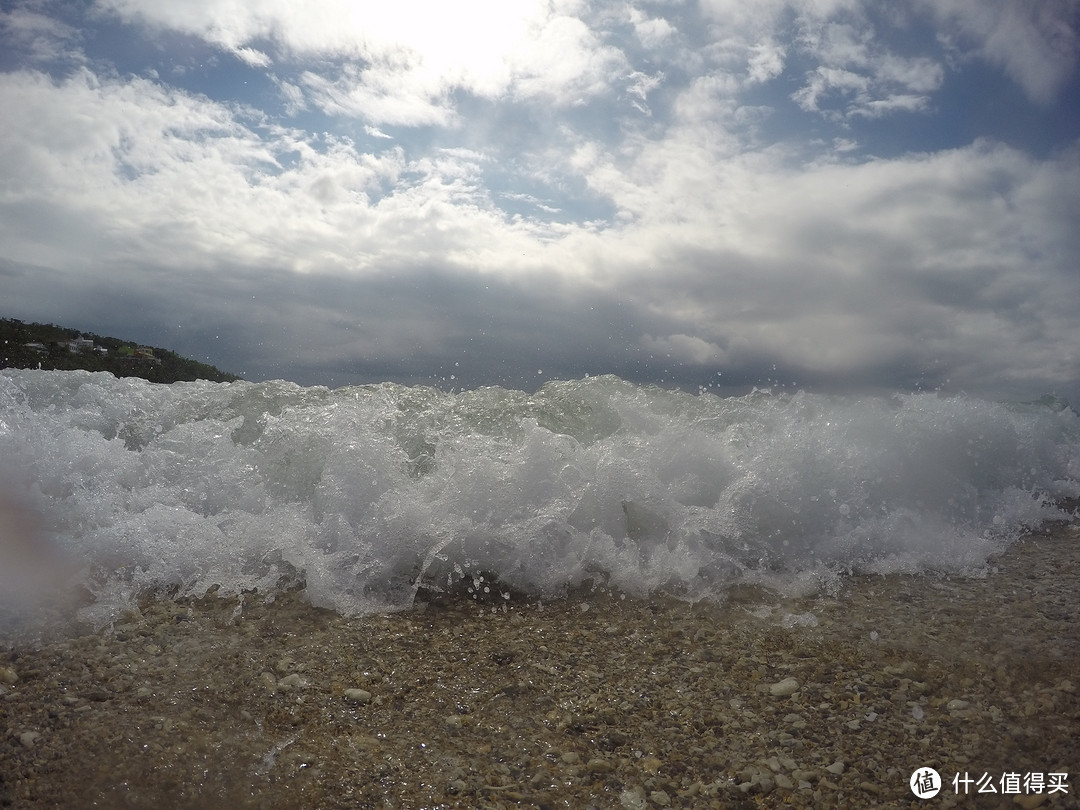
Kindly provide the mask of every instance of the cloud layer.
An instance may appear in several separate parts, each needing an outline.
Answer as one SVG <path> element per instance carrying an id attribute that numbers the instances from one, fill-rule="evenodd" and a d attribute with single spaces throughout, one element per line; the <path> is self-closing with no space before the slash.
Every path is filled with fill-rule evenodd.
<path id="1" fill-rule="evenodd" d="M 550 377 L 609 372 L 676 385 L 966 389 L 991 395 L 1024 396 L 1080 386 L 1079 319 L 1080 126 L 1065 99 L 1077 86 L 1078 4 L 790 2 L 610 3 L 549 2 L 438 4 L 402 2 L 375 14 L 340 0 L 309 9 L 289 2 L 166 4 L 144 0 L 100 0 L 83 14 L 43 0 L 2 12 L 0 164 L 0 273 L 5 315 L 78 324 L 89 330 L 140 335 L 246 375 L 333 384 L 389 379 L 459 386 L 498 383 L 530 387 Z M 1011 98 L 1016 110 L 980 106 L 989 96 Z M 1040 134 L 1024 138 L 1023 115 Z"/>

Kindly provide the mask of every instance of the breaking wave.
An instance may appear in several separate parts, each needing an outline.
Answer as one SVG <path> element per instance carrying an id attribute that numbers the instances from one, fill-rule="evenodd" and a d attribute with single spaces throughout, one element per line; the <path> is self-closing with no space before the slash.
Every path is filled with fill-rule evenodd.
<path id="1" fill-rule="evenodd" d="M 0 371 L 0 475 L 9 501 L 24 504 L 39 517 L 44 537 L 69 560 L 69 577 L 97 599 L 92 610 L 104 615 L 149 587 L 199 595 L 216 586 L 221 594 L 302 586 L 312 603 L 353 614 L 408 606 L 419 589 L 492 588 L 554 598 L 587 581 L 643 596 L 657 591 L 720 599 L 733 583 L 756 582 L 785 590 L 821 588 L 847 572 L 976 572 L 1027 529 L 1061 514 L 1054 503 L 1080 494 L 1080 419 L 1062 403 L 1010 404 L 922 393 L 875 397 L 766 393 L 728 398 L 643 387 L 611 376 L 549 383 L 534 394 L 494 387 L 458 393 L 388 383 L 332 390 L 283 382 L 154 384 L 104 373 Z M 35 556 L 7 549 L 9 560 Z"/>

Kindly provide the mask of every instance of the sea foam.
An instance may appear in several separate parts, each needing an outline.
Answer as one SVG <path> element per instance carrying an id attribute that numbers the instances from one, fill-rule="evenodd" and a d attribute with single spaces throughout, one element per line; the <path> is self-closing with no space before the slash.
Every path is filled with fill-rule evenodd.
<path id="1" fill-rule="evenodd" d="M 313 603 L 351 614 L 408 606 L 419 588 L 437 590 L 478 583 L 482 571 L 490 587 L 550 598 L 588 581 L 641 596 L 660 591 L 720 599 L 733 583 L 759 583 L 785 590 L 826 587 L 847 572 L 939 571 L 975 574 L 1027 529 L 1061 514 L 1053 503 L 1080 494 L 1080 421 L 1073 411 L 1056 402 L 1020 405 L 922 393 L 880 397 L 766 393 L 730 398 L 642 387 L 611 376 L 550 383 L 534 394 L 493 387 L 459 393 L 390 384 L 331 389 L 280 382 L 154 384 L 104 373 L 0 371 L 0 476 L 8 498 L 36 512 L 45 537 L 67 557 L 66 578 L 94 594 L 96 616 L 106 616 L 144 589 L 170 588 L 186 595 L 302 586 Z"/>

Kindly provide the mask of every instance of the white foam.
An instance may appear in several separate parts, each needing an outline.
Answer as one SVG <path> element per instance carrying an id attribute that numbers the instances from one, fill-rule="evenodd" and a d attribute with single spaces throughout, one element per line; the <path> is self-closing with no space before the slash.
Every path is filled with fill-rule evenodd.
<path id="1" fill-rule="evenodd" d="M 662 587 L 696 596 L 719 596 L 734 581 L 764 582 L 788 590 L 813 590 L 846 571 L 976 571 L 1026 529 L 1057 513 L 1048 500 L 1080 494 L 1080 425 L 1072 410 L 915 393 L 887 398 L 757 394 L 727 399 L 637 386 L 612 377 L 550 383 L 534 395 L 495 387 L 457 394 L 390 384 L 333 390 L 284 383 L 179 383 L 167 387 L 101 373 L 0 371 L 0 456 L 11 495 L 37 509 L 49 538 L 81 563 L 80 581 L 98 595 L 102 616 L 144 587 L 179 586 L 181 593 L 275 588 L 281 579 L 303 578 L 311 601 L 351 614 L 408 605 L 418 582 L 442 587 L 481 571 L 492 571 L 508 586 L 552 597 L 590 578 L 641 596 Z"/>

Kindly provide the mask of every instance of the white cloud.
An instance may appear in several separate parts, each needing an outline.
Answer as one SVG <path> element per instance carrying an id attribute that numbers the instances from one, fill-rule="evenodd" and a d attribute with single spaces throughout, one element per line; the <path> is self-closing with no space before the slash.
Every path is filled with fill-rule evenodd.
<path id="1" fill-rule="evenodd" d="M 427 260 L 476 272 L 517 272 L 524 254 L 540 255 L 536 240 L 545 238 L 551 226 L 526 220 L 509 221 L 480 183 L 484 154 L 468 149 L 439 149 L 430 156 L 407 157 L 400 146 L 376 153 L 361 152 L 350 140 L 278 128 L 259 134 L 242 122 L 240 111 L 140 79 L 102 81 L 84 71 L 58 83 L 38 73 L 0 74 L 0 104 L 11 110 L 0 140 L 0 159 L 13 167 L 5 179 L 6 198 L 0 206 L 0 236 L 7 259 L 63 267 L 106 266 L 127 255 L 169 256 L 188 272 L 221 264 L 277 267 L 300 272 L 364 274 Z M 19 211 L 36 212 L 30 228 Z M 63 241 L 49 235 L 58 229 L 67 235 Z"/>
<path id="2" fill-rule="evenodd" d="M 78 46 L 80 36 L 77 30 L 53 18 L 26 8 L 16 8 L 9 11 L 0 11 L 0 33 L 8 48 L 22 52 L 27 60 L 34 63 L 61 59 L 81 62 L 83 58 Z"/>
<path id="3" fill-rule="evenodd" d="M 457 116 L 438 84 L 430 81 L 430 77 L 418 72 L 402 72 L 389 65 L 381 65 L 364 68 L 347 63 L 333 80 L 313 71 L 305 71 L 299 79 L 312 103 L 329 115 L 359 118 L 372 124 L 385 124 L 401 126 L 451 126 L 457 123 Z"/>
<path id="4" fill-rule="evenodd" d="M 857 23 L 818 21 L 804 29 L 801 41 L 802 50 L 821 63 L 808 73 L 804 86 L 792 94 L 792 98 L 802 109 L 839 120 L 852 116 L 876 118 L 898 111 L 915 112 L 926 109 L 929 104 L 929 94 L 939 89 L 944 81 L 944 68 L 930 57 L 904 57 L 891 52 L 866 20 Z"/>
<path id="5" fill-rule="evenodd" d="M 629 11 L 631 21 L 636 35 L 643 46 L 649 49 L 658 49 L 668 44 L 677 33 L 677 29 L 664 18 L 658 18 L 648 17 L 638 9 L 631 7 Z"/>
<path id="6" fill-rule="evenodd" d="M 291 117 L 296 115 L 307 108 L 307 106 L 302 88 L 294 83 L 273 77 L 274 81 L 278 88 L 282 97 L 285 114 Z"/>
<path id="7" fill-rule="evenodd" d="M 700 365 L 710 364 L 715 365 L 722 365 L 731 361 L 728 355 L 720 346 L 700 338 L 683 334 L 678 334 L 656 337 L 645 333 L 638 342 L 648 352 L 668 357 L 679 362 Z"/>
<path id="8" fill-rule="evenodd" d="M 523 98 L 538 98 L 549 104 L 568 106 L 582 103 L 590 97 L 607 91 L 617 77 L 628 72 L 625 56 L 616 48 L 605 44 L 580 18 L 566 16 L 554 16 L 527 41 L 521 43 L 521 49 L 509 58 L 513 77 L 514 94 Z"/>
<path id="9" fill-rule="evenodd" d="M 234 54 L 251 67 L 262 68 L 270 66 L 271 60 L 269 56 L 261 51 L 248 47 L 238 47 L 233 50 Z"/>
<path id="10" fill-rule="evenodd" d="M 871 82 L 867 77 L 845 69 L 828 67 L 817 67 L 807 78 L 807 83 L 792 95 L 792 99 L 805 111 L 822 112 L 822 103 L 833 96 L 862 98 L 866 97 Z"/>
<path id="11" fill-rule="evenodd" d="M 661 85 L 665 77 L 663 73 L 659 72 L 653 75 L 648 75 L 636 70 L 627 77 L 629 84 L 626 91 L 634 108 L 646 115 L 652 114 L 647 102 L 649 93 Z"/>
<path id="12" fill-rule="evenodd" d="M 295 58 L 348 60 L 334 79 L 310 70 L 303 79 L 316 104 L 332 114 L 358 116 L 370 122 L 409 125 L 448 125 L 455 121 L 444 100 L 457 87 L 489 99 L 510 91 L 527 98 L 538 97 L 550 104 L 569 105 L 609 89 L 616 77 L 629 71 L 619 50 L 603 43 L 576 14 L 586 13 L 586 7 L 532 0 L 509 3 L 498 0 L 475 0 L 450 4 L 411 0 L 359 6 L 346 0 L 324 0 L 317 13 L 287 0 L 264 0 L 238 5 L 228 0 L 212 0 L 199 4 L 164 4 L 148 0 L 99 0 L 99 5 L 126 20 L 197 35 L 256 66 L 269 65 L 270 57 L 251 43 L 267 40 Z"/>
<path id="13" fill-rule="evenodd" d="M 786 48 L 773 41 L 762 41 L 752 47 L 748 67 L 749 79 L 754 82 L 766 82 L 780 75 L 783 71 Z"/>
<path id="14" fill-rule="evenodd" d="M 1080 359 L 1060 347 L 1080 344 L 1075 269 L 1080 153 L 1068 150 L 1041 161 L 988 141 L 938 153 L 868 160 L 876 141 L 863 119 L 931 110 L 946 69 L 933 55 L 899 50 L 850 2 L 702 2 L 709 24 L 689 29 L 696 7 L 650 3 L 647 14 L 622 5 L 575 2 L 443 6 L 414 31 L 410 2 L 384 11 L 329 0 L 317 16 L 286 0 L 176 4 L 107 0 L 122 17 L 202 37 L 271 75 L 289 119 L 149 81 L 80 69 L 59 80 L 31 70 L 0 74 L 0 164 L 5 167 L 0 227 L 3 260 L 52 268 L 61 280 L 160 294 L 223 310 L 230 298 L 255 295 L 287 324 L 347 322 L 359 310 L 369 322 L 363 339 L 343 338 L 321 323 L 319 347 L 349 345 L 406 358 L 412 331 L 435 353 L 491 327 L 490 345 L 505 343 L 508 364 L 531 342 L 565 357 L 611 357 L 612 349 L 692 367 L 769 368 L 840 378 L 881 369 L 949 368 L 957 384 L 1037 385 L 1038 380 L 1080 378 Z M 945 19 L 959 30 L 981 15 L 961 3 Z M 992 58 L 1000 14 L 974 47 Z M 494 15 L 492 42 L 469 15 L 487 9 Z M 814 135 L 767 136 L 772 121 L 780 131 L 806 123 Z M 320 115 L 330 115 L 329 134 L 300 129 Z M 803 85 L 788 102 L 793 70 Z M 24 17 L 25 30 L 49 28 Z M 452 42 L 432 41 L 441 26 Z M 1022 59 L 1007 69 L 1023 77 Z"/>
<path id="15" fill-rule="evenodd" d="M 1080 4 L 1075 0 L 1031 0 L 1019 3 L 1008 0 L 954 0 L 948 4 L 932 0 L 920 0 L 919 4 L 939 21 L 949 26 L 957 37 L 966 43 L 974 43 L 976 53 L 991 62 L 1001 66 L 1010 77 L 1020 85 L 1028 96 L 1037 103 L 1048 104 L 1055 99 L 1076 67 L 1080 52 L 1077 26 L 1080 21 Z"/>

